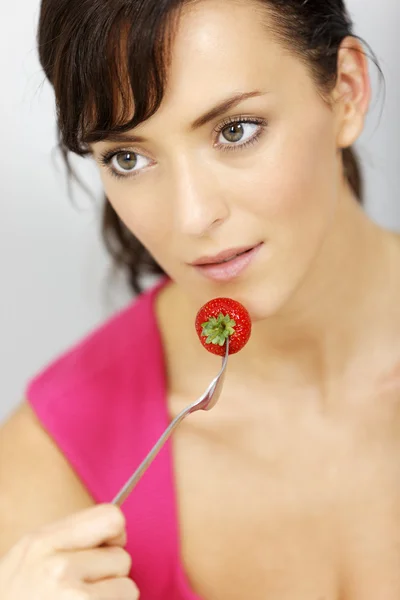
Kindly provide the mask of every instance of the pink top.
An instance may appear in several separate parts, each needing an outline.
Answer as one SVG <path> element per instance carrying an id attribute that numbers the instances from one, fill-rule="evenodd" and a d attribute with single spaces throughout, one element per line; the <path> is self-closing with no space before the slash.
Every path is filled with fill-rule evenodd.
<path id="1" fill-rule="evenodd" d="M 67 353 L 52 364 L 29 384 L 27 391 L 28 400 L 42 424 L 65 456 L 95 500 L 100 503 L 110 502 L 131 475 L 169 423 L 166 396 L 165 366 L 161 339 L 154 312 L 154 299 L 163 282 L 146 293 Z M 128 539 L 127 550 L 132 557 L 133 565 L 131 575 L 141 591 L 141 600 L 201 600 L 191 590 L 181 562 L 178 516 L 174 485 L 174 469 L 170 442 L 168 442 L 123 506 L 127 521 Z"/>

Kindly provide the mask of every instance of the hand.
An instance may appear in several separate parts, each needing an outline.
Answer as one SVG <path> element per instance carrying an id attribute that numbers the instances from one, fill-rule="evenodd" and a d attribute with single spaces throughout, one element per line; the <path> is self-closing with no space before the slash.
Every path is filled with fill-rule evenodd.
<path id="1" fill-rule="evenodd" d="M 83 511 L 26 536 L 9 551 L 0 561 L 0 595 L 2 600 L 101 600 L 137 600 L 139 596 L 138 590 L 133 581 L 128 577 L 131 567 L 131 559 L 123 548 L 126 543 L 125 520 L 120 510 L 116 506 L 103 504 Z"/>

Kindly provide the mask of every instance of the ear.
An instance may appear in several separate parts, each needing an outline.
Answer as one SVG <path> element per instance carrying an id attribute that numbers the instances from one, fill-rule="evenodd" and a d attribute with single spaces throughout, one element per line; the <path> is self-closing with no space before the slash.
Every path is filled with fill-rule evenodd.
<path id="1" fill-rule="evenodd" d="M 345 37 L 338 52 L 337 80 L 333 94 L 334 105 L 337 116 L 337 148 L 347 148 L 353 145 L 360 135 L 363 129 L 371 98 L 371 87 L 367 59 L 362 44 L 353 37 Z"/>

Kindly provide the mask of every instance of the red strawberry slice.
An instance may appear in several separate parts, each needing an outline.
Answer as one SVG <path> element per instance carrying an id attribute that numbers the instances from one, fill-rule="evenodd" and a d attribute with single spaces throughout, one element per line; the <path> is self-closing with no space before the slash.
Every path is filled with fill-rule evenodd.
<path id="1" fill-rule="evenodd" d="M 229 298 L 215 298 L 207 303 L 198 311 L 195 322 L 196 331 L 203 346 L 211 353 L 222 356 L 225 354 L 225 342 L 229 336 L 229 354 L 234 354 L 240 351 L 249 340 L 252 326 L 250 316 L 248 312 L 243 305 L 236 301 Z"/>

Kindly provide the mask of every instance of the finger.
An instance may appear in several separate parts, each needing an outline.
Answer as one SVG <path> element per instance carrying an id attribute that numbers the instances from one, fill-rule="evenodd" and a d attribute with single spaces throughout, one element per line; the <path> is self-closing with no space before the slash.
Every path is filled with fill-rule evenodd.
<path id="1" fill-rule="evenodd" d="M 106 541 L 103 545 L 106 546 L 112 546 L 110 547 L 118 546 L 122 548 L 126 547 L 127 541 L 127 534 L 125 528 L 119 535 Z"/>
<path id="2" fill-rule="evenodd" d="M 117 547 L 102 547 L 96 549 L 81 551 L 58 553 L 47 559 L 46 572 L 55 580 L 77 580 L 80 582 L 97 582 L 102 579 L 119 578 L 123 578 L 129 575 L 132 563 L 131 559 L 128 553 L 121 548 Z"/>
<path id="3" fill-rule="evenodd" d="M 126 546 L 127 542 L 127 535 L 125 530 L 121 534 L 116 537 L 106 541 L 103 545 L 105 546 L 109 546 L 113 547 L 117 546 L 123 548 Z"/>
<path id="4" fill-rule="evenodd" d="M 86 588 L 89 592 L 91 598 L 98 600 L 138 600 L 140 597 L 139 591 L 135 583 L 130 578 L 121 578 L 119 579 L 108 579 L 91 584 L 89 584 Z"/>
<path id="5" fill-rule="evenodd" d="M 95 548 L 114 540 L 121 542 L 125 540 L 125 517 L 119 508 L 113 505 L 103 504 L 85 510 L 70 516 L 63 520 L 47 526 L 30 537 L 35 548 L 45 554 L 57 551 L 68 551 Z"/>

